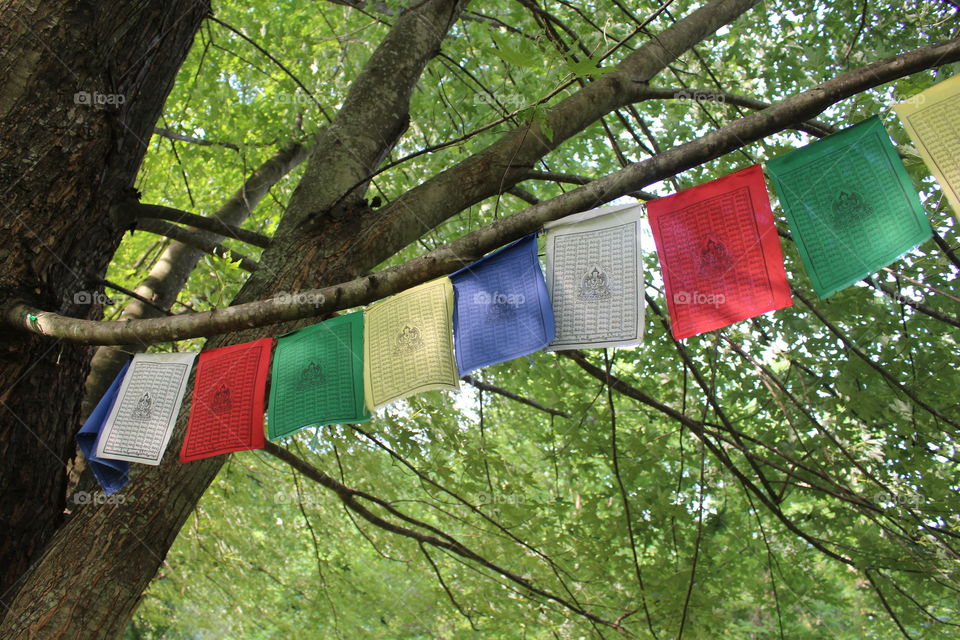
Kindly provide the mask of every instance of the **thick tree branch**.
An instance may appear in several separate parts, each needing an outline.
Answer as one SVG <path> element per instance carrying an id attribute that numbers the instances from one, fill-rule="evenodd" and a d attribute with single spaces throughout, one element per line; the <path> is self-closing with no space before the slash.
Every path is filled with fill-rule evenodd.
<path id="1" fill-rule="evenodd" d="M 271 239 L 264 235 L 229 224 L 218 218 L 211 216 L 202 216 L 166 206 L 140 203 L 134 200 L 114 204 L 110 212 L 119 219 L 133 223 L 141 219 L 157 219 L 186 225 L 235 239 L 258 247 L 265 248 L 270 247 Z"/>
<path id="2" fill-rule="evenodd" d="M 485 253 L 539 229 L 545 222 L 602 204 L 779 131 L 795 122 L 812 118 L 832 104 L 864 90 L 931 67 L 960 60 L 960 38 L 879 61 L 837 77 L 764 110 L 735 121 L 696 140 L 678 146 L 585 185 L 465 235 L 447 245 L 389 269 L 337 285 L 302 292 L 299 300 L 268 299 L 182 317 L 124 322 L 94 322 L 59 316 L 12 300 L 2 312 L 7 324 L 23 330 L 86 344 L 123 344 L 137 341 L 156 342 L 212 335 L 280 322 L 320 316 L 373 301 L 450 272 L 481 257 Z"/>
<path id="3" fill-rule="evenodd" d="M 542 111 L 543 119 L 509 132 L 483 150 L 407 192 L 376 213 L 376 233 L 357 237 L 350 249 L 373 255 L 379 263 L 394 253 L 387 246 L 411 244 L 419 236 L 472 205 L 505 191 L 522 180 L 520 171 L 529 168 L 568 139 L 582 131 L 607 113 L 639 99 L 648 82 L 667 65 L 695 44 L 755 6 L 759 0 L 713 0 L 657 35 L 624 59 L 615 70 L 588 84 L 553 107 Z M 382 238 L 390 238 L 390 243 L 383 243 Z M 549 136 L 543 133 L 548 127 L 551 132 Z"/>
<path id="4" fill-rule="evenodd" d="M 563 183 L 582 185 L 588 184 L 595 179 L 575 174 L 541 171 L 530 169 L 522 169 L 522 180 L 528 180 L 549 181 Z M 637 190 L 623 195 L 646 201 L 655 199 L 660 196 L 641 190 Z"/>

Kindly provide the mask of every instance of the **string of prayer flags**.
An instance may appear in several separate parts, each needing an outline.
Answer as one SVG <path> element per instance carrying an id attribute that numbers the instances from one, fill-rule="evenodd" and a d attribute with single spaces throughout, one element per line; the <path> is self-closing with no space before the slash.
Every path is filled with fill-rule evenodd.
<path id="1" fill-rule="evenodd" d="M 545 225 L 546 239 L 547 286 L 550 294 L 556 326 L 555 338 L 548 348 L 554 350 L 635 345 L 641 343 L 644 326 L 644 279 L 641 249 L 641 209 L 638 203 L 618 206 L 603 207 L 572 215 Z"/>
<path id="2" fill-rule="evenodd" d="M 404 397 L 434 389 L 458 390 L 459 386 L 452 341 L 453 287 L 448 276 L 419 285 L 369 307 L 366 311 L 364 327 L 364 381 L 366 406 L 372 411 L 379 407 Z"/>
<path id="3" fill-rule="evenodd" d="M 479 368 L 510 360 L 545 348 L 554 338 L 554 319 L 545 282 L 538 259 L 536 234 L 532 234 L 450 275 L 454 289 L 455 301 L 453 317 L 456 361 L 461 376 Z"/>
<path id="4" fill-rule="evenodd" d="M 917 194 L 879 118 L 875 116 L 807 146 L 770 160 L 767 165 L 801 257 L 817 294 L 824 299 L 886 266 L 930 237 L 931 228 L 924 214 Z"/>
<path id="5" fill-rule="evenodd" d="M 761 166 L 755 165 L 721 178 L 648 203 L 647 210 L 662 270 L 673 336 L 680 339 L 721 328 L 766 312 L 790 306 L 792 302 L 777 233 Z"/>
<path id="6" fill-rule="evenodd" d="M 271 441 L 291 434 L 304 427 L 331 424 L 365 422 L 371 418 L 365 407 L 363 383 L 363 341 L 364 321 L 363 312 L 355 312 L 332 318 L 324 322 L 303 328 L 280 337 L 274 350 L 270 402 L 268 412 L 268 435 Z"/>
<path id="7" fill-rule="evenodd" d="M 933 172 L 952 205 L 956 215 L 960 220 L 960 73 L 932 87 L 893 107 L 927 165 Z"/>
<path id="8" fill-rule="evenodd" d="M 76 441 L 101 488 L 107 496 L 111 495 L 124 487 L 128 481 L 129 462 L 99 458 L 95 455 L 96 445 L 107 417 L 114 403 L 119 391 L 120 386 L 130 364 L 129 359 L 123 366 L 114 380 L 108 388 L 86 420 L 76 436 Z"/>
<path id="9" fill-rule="evenodd" d="M 190 415 L 180 457 L 182 463 L 232 452 L 264 448 L 263 426 L 264 410 L 264 398 L 273 341 L 273 337 L 204 351 L 198 357 Z"/>
<path id="10" fill-rule="evenodd" d="M 112 407 L 96 446 L 96 457 L 159 465 L 177 419 L 187 385 L 192 365 L 197 353 L 135 354 L 120 386 L 117 398 Z"/>

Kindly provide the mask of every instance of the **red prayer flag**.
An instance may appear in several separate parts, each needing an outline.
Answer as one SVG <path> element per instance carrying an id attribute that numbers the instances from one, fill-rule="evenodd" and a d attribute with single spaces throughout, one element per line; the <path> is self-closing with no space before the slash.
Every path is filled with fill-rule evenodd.
<path id="1" fill-rule="evenodd" d="M 679 339 L 721 328 L 766 312 L 790 306 L 792 302 L 783 264 L 783 259 L 761 166 L 755 165 L 718 179 L 648 203 L 649 218 L 662 270 L 673 335 Z"/>
<path id="2" fill-rule="evenodd" d="M 230 452 L 264 448 L 263 426 L 265 390 L 274 338 L 264 338 L 256 341 L 204 351 L 199 355 L 191 410 L 184 442 L 180 457 L 182 463 Z"/>

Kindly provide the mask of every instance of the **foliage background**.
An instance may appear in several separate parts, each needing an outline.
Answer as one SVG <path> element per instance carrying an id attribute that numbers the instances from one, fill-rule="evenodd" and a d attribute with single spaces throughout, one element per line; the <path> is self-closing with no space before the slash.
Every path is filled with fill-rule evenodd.
<path id="1" fill-rule="evenodd" d="M 634 634 L 647 634 L 644 604 L 659 637 L 688 637 L 891 638 L 902 628 L 913 638 L 955 637 L 958 609 L 955 426 L 935 418 L 845 347 L 803 303 L 684 343 L 734 428 L 770 448 L 750 445 L 751 452 L 786 468 L 783 456 L 803 460 L 824 475 L 766 469 L 785 517 L 855 565 L 834 561 L 782 525 L 686 427 L 623 396 L 613 395 L 571 361 L 546 352 L 486 369 L 479 377 L 569 415 L 559 418 L 466 385 L 462 394 L 428 393 L 380 412 L 371 424 L 306 430 L 285 444 L 345 484 L 371 492 L 457 537 L 487 558 L 610 619 L 625 618 Z M 346 511 L 335 496 L 259 451 L 233 455 L 183 530 L 126 634 L 130 638 L 577 638 L 615 635 L 472 564 L 372 527 Z M 559 23 L 547 22 L 530 1 L 489 1 L 471 3 L 413 93 L 410 129 L 385 163 L 450 140 L 466 139 L 402 163 L 376 177 L 374 192 L 387 202 L 537 114 L 618 61 L 646 38 L 636 25 L 660 6 L 648 1 L 552 2 L 541 4 Z M 275 62 L 219 23 L 207 21 L 180 76 L 159 125 L 188 135 L 237 146 L 199 146 L 154 136 L 138 184 L 145 201 L 201 213 L 215 211 L 252 170 L 290 139 L 303 139 L 326 124 L 322 111 Z M 657 86 L 733 92 L 773 102 L 870 61 L 957 36 L 955 3 L 874 1 L 766 2 L 687 53 L 654 81 Z M 402 2 L 376 2 L 361 10 L 330 2 L 223 1 L 215 3 L 215 15 L 269 51 L 332 113 Z M 958 330 L 861 284 L 814 305 L 890 375 L 948 416 L 957 416 Z M 721 101 L 645 101 L 596 123 L 549 155 L 542 170 L 596 177 L 707 132 L 747 111 Z M 651 396 L 700 421 L 720 422 L 652 307 L 644 346 L 587 355 Z M 952 248 L 958 244 L 956 221 L 889 107 L 957 71 L 954 64 L 855 96 L 826 111 L 821 120 L 840 128 L 879 113 L 901 150 L 936 230 Z M 957 316 L 957 263 L 931 240 L 876 278 L 943 314 Z M 811 142 L 805 133 L 783 132 L 649 188 L 659 196 L 703 182 Z M 206 257 L 193 275 L 174 311 L 226 306 L 247 274 L 217 258 Z M 508 193 L 467 210 L 388 261 L 394 265 L 528 205 Z M 106 277 L 131 288 L 141 281 L 164 246 L 159 237 L 138 231 L 127 236 Z M 297 171 L 273 189 L 244 227 L 271 234 L 299 177 Z M 788 277 L 808 299 L 815 300 L 792 243 L 783 241 Z M 654 34 L 702 3 L 677 0 L 648 26 Z M 652 241 L 645 256 L 652 299 L 666 311 Z M 522 186 L 542 200 L 574 186 L 530 180 Z M 734 350 L 732 341 L 777 375 L 790 397 Z M 839 486 L 879 506 L 879 514 L 838 498 Z M 754 480 L 749 461 L 728 443 L 735 465 Z M 616 429 L 619 475 L 614 471 L 611 429 Z"/>

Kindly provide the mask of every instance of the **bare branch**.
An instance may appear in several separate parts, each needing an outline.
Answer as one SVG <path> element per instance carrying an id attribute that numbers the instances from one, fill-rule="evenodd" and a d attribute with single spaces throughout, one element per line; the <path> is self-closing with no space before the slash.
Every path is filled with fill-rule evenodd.
<path id="1" fill-rule="evenodd" d="M 298 78 L 279 60 L 255 41 L 238 29 L 210 14 L 208 19 L 224 27 L 250 44 L 274 63 L 304 91 L 328 122 L 332 120 L 327 111 L 317 100 L 314 96 Z"/>
<path id="2" fill-rule="evenodd" d="M 248 244 L 263 248 L 269 247 L 271 240 L 264 235 L 229 224 L 217 218 L 202 216 L 165 206 L 140 203 L 134 200 L 129 200 L 114 205 L 111 210 L 112 214 L 122 220 L 132 221 L 144 218 L 150 218 L 184 224 L 200 229 L 239 240 Z"/>
<path id="3" fill-rule="evenodd" d="M 154 127 L 154 134 L 173 140 L 186 142 L 200 146 L 221 146 L 235 151 L 239 151 L 239 146 L 235 144 L 227 142 L 213 141 L 202 139 L 176 132 L 166 128 L 158 127 Z"/>
<path id="4" fill-rule="evenodd" d="M 619 450 L 617 438 L 617 417 L 613 389 L 610 384 L 610 378 L 612 363 L 609 357 L 608 350 L 604 349 L 605 371 L 606 376 L 604 382 L 607 392 L 607 398 L 610 415 L 610 442 L 612 469 L 616 479 L 624 514 L 624 521 L 626 525 L 631 552 L 633 566 L 638 585 L 641 603 L 648 629 L 655 640 L 658 638 L 652 623 L 650 611 L 648 606 L 646 589 L 640 564 L 633 522 L 633 516 L 630 506 L 630 497 L 622 477 L 620 465 Z M 681 622 L 681 636 L 683 626 Z"/>
<path id="5" fill-rule="evenodd" d="M 17 301 L 9 301 L 3 313 L 6 323 L 18 329 L 87 344 L 126 344 L 137 341 L 155 342 L 205 336 L 303 318 L 324 316 L 338 310 L 362 305 L 447 273 L 474 261 L 487 252 L 539 229 L 544 223 L 607 202 L 777 132 L 793 123 L 814 117 L 830 105 L 866 89 L 935 66 L 960 60 L 960 39 L 955 39 L 876 62 L 828 81 L 762 111 L 748 115 L 698 139 L 673 148 L 611 174 L 470 233 L 438 249 L 391 268 L 337 285 L 303 292 L 302 301 L 268 299 L 175 318 L 138 320 L 127 323 L 85 321 L 43 311 Z M 446 191 L 440 188 L 422 202 L 431 202 Z"/>
<path id="6" fill-rule="evenodd" d="M 832 322 L 810 301 L 794 287 L 791 287 L 792 293 L 819 319 L 821 323 L 843 343 L 846 348 L 877 372 L 890 385 L 902 393 L 918 406 L 922 408 L 933 416 L 943 421 L 955 429 L 960 430 L 960 424 L 954 419 L 949 418 L 937 409 L 919 398 L 916 393 L 908 388 L 893 377 L 887 370 L 859 348 L 855 343 Z"/>
<path id="7" fill-rule="evenodd" d="M 145 298 L 136 292 L 120 285 L 105 279 L 101 279 L 100 283 L 107 287 L 122 293 L 138 301 L 151 307 L 158 312 L 166 316 L 173 315 L 169 310 L 157 305 L 152 301 Z"/>
<path id="8" fill-rule="evenodd" d="M 644 99 L 664 99 L 704 101 L 709 101 L 740 106 L 754 110 L 761 110 L 770 107 L 769 103 L 746 96 L 718 90 L 709 90 L 689 88 L 677 89 L 670 89 L 654 87 L 649 87 L 644 90 Z M 817 137 L 824 137 L 836 132 L 836 128 L 828 124 L 815 120 L 795 124 L 791 127 Z"/>
<path id="9" fill-rule="evenodd" d="M 493 571 L 532 593 L 557 603 L 571 611 L 592 621 L 614 629 L 625 635 L 619 626 L 598 616 L 555 594 L 534 585 L 527 579 L 495 564 L 467 547 L 451 536 L 424 522 L 419 521 L 400 512 L 389 503 L 368 493 L 345 486 L 332 477 L 284 449 L 268 441 L 263 451 L 289 464 L 306 477 L 334 492 L 347 508 L 379 528 L 414 540 L 420 543 L 444 549 Z M 424 533 L 390 521 L 375 514 L 360 502 L 361 499 L 377 505 L 392 515 L 411 525 L 425 529 L 431 533 Z"/>
<path id="10" fill-rule="evenodd" d="M 546 407 L 535 401 L 512 392 L 508 390 L 477 379 L 471 375 L 467 375 L 460 378 L 465 382 L 482 390 L 498 394 L 552 415 L 565 418 L 571 417 L 565 412 Z"/>
<path id="11" fill-rule="evenodd" d="M 708 438 L 703 424 L 690 418 L 677 410 L 662 403 L 615 376 L 608 374 L 588 361 L 581 353 L 574 351 L 558 352 L 558 354 L 573 360 L 584 370 L 596 379 L 606 383 L 618 392 L 641 402 L 655 409 L 688 427 L 714 455 L 738 480 L 746 489 L 754 495 L 791 531 L 802 538 L 828 556 L 850 566 L 856 566 L 852 560 L 826 547 L 823 543 L 799 528 L 796 523 L 786 516 L 778 506 L 736 466 L 721 446 Z"/>
<path id="12" fill-rule="evenodd" d="M 458 612 L 467 619 L 471 627 L 475 631 L 479 631 L 473 619 L 463 608 L 457 601 L 455 597 L 443 578 L 438 566 L 429 554 L 422 542 L 418 542 L 419 548 L 428 561 L 441 586 L 446 593 L 451 603 Z"/>
<path id="13" fill-rule="evenodd" d="M 138 221 L 137 225 L 139 230 L 167 237 L 216 257 L 232 262 L 240 261 L 239 267 L 245 271 L 252 272 L 257 269 L 257 261 L 216 242 L 210 242 L 202 235 L 166 221 L 152 218 L 146 218 Z"/>

